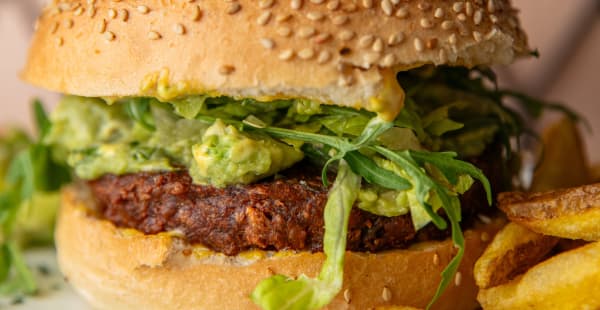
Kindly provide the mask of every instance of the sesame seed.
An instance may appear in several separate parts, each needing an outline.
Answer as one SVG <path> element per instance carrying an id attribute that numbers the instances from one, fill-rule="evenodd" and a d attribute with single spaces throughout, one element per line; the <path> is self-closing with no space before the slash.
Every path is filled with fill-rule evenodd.
<path id="1" fill-rule="evenodd" d="M 342 9 L 346 12 L 351 13 L 357 10 L 357 8 L 358 8 L 356 4 L 353 3 L 349 3 Z"/>
<path id="2" fill-rule="evenodd" d="M 262 9 L 266 9 L 272 7 L 274 3 L 274 0 L 261 0 L 259 3 L 259 7 Z"/>
<path id="3" fill-rule="evenodd" d="M 396 33 L 389 36 L 388 41 L 387 40 L 388 45 L 393 46 L 402 42 L 404 39 L 405 38 L 404 33 L 400 32 L 398 33 Z"/>
<path id="4" fill-rule="evenodd" d="M 114 33 L 110 31 L 106 31 L 104 34 L 104 38 L 108 41 L 113 41 L 117 38 L 116 37 Z"/>
<path id="5" fill-rule="evenodd" d="M 386 15 L 391 16 L 393 7 L 392 2 L 391 4 L 390 0 L 382 0 L 381 3 L 381 7 L 383 11 Z"/>
<path id="6" fill-rule="evenodd" d="M 465 11 L 465 12 L 467 16 L 472 16 L 473 12 L 473 7 L 471 3 L 472 2 L 466 2 Z"/>
<path id="7" fill-rule="evenodd" d="M 482 242 L 486 242 L 490 240 L 490 235 L 486 232 L 482 232 L 481 237 L 480 237 Z"/>
<path id="8" fill-rule="evenodd" d="M 147 35 L 148 39 L 153 40 L 157 40 L 162 38 L 162 37 L 159 32 L 153 31 L 149 31 Z"/>
<path id="9" fill-rule="evenodd" d="M 422 28 L 429 29 L 433 27 L 433 24 L 429 19 L 425 18 L 421 18 L 420 23 L 420 25 Z"/>
<path id="10" fill-rule="evenodd" d="M 438 7 L 434 12 L 434 17 L 436 18 L 440 18 L 444 17 L 444 13 L 443 9 Z"/>
<path id="11" fill-rule="evenodd" d="M 337 10 L 340 6 L 340 1 L 338 0 L 332 0 L 327 4 L 327 8 L 332 11 Z"/>
<path id="12" fill-rule="evenodd" d="M 89 7 L 87 14 L 90 18 L 93 18 L 95 16 L 96 12 L 96 11 L 95 7 L 91 6 L 92 7 Z"/>
<path id="13" fill-rule="evenodd" d="M 497 27 L 493 27 L 485 36 L 486 39 L 488 40 L 492 38 L 492 37 L 496 35 L 497 32 L 499 31 Z"/>
<path id="14" fill-rule="evenodd" d="M 298 53 L 298 57 L 305 60 L 311 59 L 314 55 L 315 53 L 313 49 L 309 47 L 310 48 L 305 48 L 299 51 Z"/>
<path id="15" fill-rule="evenodd" d="M 115 19 L 117 16 L 117 11 L 111 8 L 110 10 L 109 8 L 107 15 L 108 13 L 108 18 L 111 19 Z"/>
<path id="16" fill-rule="evenodd" d="M 122 9 L 121 12 L 122 20 L 123 22 L 127 22 L 129 17 L 129 11 L 126 9 Z"/>
<path id="17" fill-rule="evenodd" d="M 232 15 L 235 14 L 241 10 L 241 5 L 237 2 L 232 2 L 228 8 L 226 13 Z"/>
<path id="18" fill-rule="evenodd" d="M 344 87 L 352 85 L 354 81 L 352 77 L 353 76 L 345 76 L 347 77 L 341 76 L 338 80 L 338 84 L 340 87 Z"/>
<path id="19" fill-rule="evenodd" d="M 142 14 L 146 14 L 150 12 L 150 10 L 147 6 L 143 5 L 139 5 L 138 7 L 137 5 L 137 10 Z"/>
<path id="20" fill-rule="evenodd" d="M 496 8 L 494 0 L 488 0 L 487 6 L 488 12 L 493 13 L 494 13 Z"/>
<path id="21" fill-rule="evenodd" d="M 430 9 L 431 7 L 431 5 L 429 3 L 425 2 L 421 2 L 416 6 L 422 11 L 426 11 Z"/>
<path id="22" fill-rule="evenodd" d="M 201 19 L 202 15 L 202 11 L 198 5 L 194 5 L 192 11 L 192 20 L 195 21 L 199 21 Z"/>
<path id="23" fill-rule="evenodd" d="M 291 59 L 294 55 L 294 51 L 290 49 L 289 49 L 282 51 L 279 55 L 279 59 L 283 60 L 287 60 Z"/>
<path id="24" fill-rule="evenodd" d="M 261 38 L 260 41 L 264 48 L 269 49 L 273 49 L 275 46 L 275 44 L 273 40 L 268 38 Z"/>
<path id="25" fill-rule="evenodd" d="M 318 21 L 322 20 L 325 16 L 323 13 L 319 12 L 311 12 L 307 13 L 306 17 L 310 20 L 314 21 Z"/>
<path id="26" fill-rule="evenodd" d="M 73 20 L 69 19 L 68 19 L 66 20 L 65 20 L 64 24 L 65 28 L 69 29 L 73 27 L 74 23 Z"/>
<path id="27" fill-rule="evenodd" d="M 184 35 L 186 32 L 186 28 L 181 24 L 176 24 L 173 26 L 173 30 L 176 34 L 180 35 Z"/>
<path id="28" fill-rule="evenodd" d="M 58 37 L 56 40 L 56 45 L 59 47 L 63 46 L 64 42 L 64 39 L 62 37 Z"/>
<path id="29" fill-rule="evenodd" d="M 455 45 L 457 42 L 457 37 L 455 33 L 451 34 L 448 38 L 448 42 L 453 45 Z"/>
<path id="30" fill-rule="evenodd" d="M 453 28 L 454 26 L 454 22 L 450 20 L 446 20 L 441 23 L 442 30 L 449 30 Z"/>
<path id="31" fill-rule="evenodd" d="M 479 214 L 477 215 L 480 221 L 486 224 L 490 224 L 492 222 L 491 218 L 483 214 Z"/>
<path id="32" fill-rule="evenodd" d="M 423 41 L 419 38 L 415 38 L 413 42 L 414 47 L 417 52 L 422 52 L 424 50 L 424 46 Z"/>
<path id="33" fill-rule="evenodd" d="M 454 12 L 459 13 L 464 9 L 464 2 L 454 2 L 452 7 L 454 11 Z"/>
<path id="34" fill-rule="evenodd" d="M 317 58 L 317 62 L 320 64 L 324 64 L 325 63 L 331 59 L 331 54 L 329 51 L 325 50 L 324 50 L 320 52 Z"/>
<path id="35" fill-rule="evenodd" d="M 58 22 L 54 22 L 56 23 L 53 23 L 50 29 L 50 33 L 52 34 L 56 33 L 59 27 L 59 23 Z"/>
<path id="36" fill-rule="evenodd" d="M 235 71 L 235 67 L 231 65 L 221 65 L 223 66 L 219 67 L 219 73 L 222 75 L 228 75 L 234 72 Z"/>
<path id="37" fill-rule="evenodd" d="M 321 44 L 326 42 L 331 39 L 331 35 L 328 33 L 321 33 L 314 38 L 314 42 L 318 44 Z"/>
<path id="38" fill-rule="evenodd" d="M 284 37 L 287 37 L 291 35 L 292 34 L 292 30 L 288 27 L 280 27 L 276 30 L 278 34 Z"/>
<path id="39" fill-rule="evenodd" d="M 359 47 L 364 48 L 371 45 L 375 39 L 373 35 L 365 35 L 361 37 L 358 42 Z"/>
<path id="40" fill-rule="evenodd" d="M 96 0 L 87 0 L 87 3 L 91 5 L 95 4 Z"/>
<path id="41" fill-rule="evenodd" d="M 297 33 L 300 38 L 307 38 L 311 37 L 316 34 L 316 30 L 312 27 L 302 27 L 300 28 L 299 28 Z"/>
<path id="42" fill-rule="evenodd" d="M 446 50 L 442 48 L 442 49 L 439 50 L 439 58 L 441 63 L 446 63 L 448 60 Z"/>
<path id="43" fill-rule="evenodd" d="M 325 1 L 323 0 L 310 0 L 311 3 L 317 4 L 321 4 Z"/>
<path id="44" fill-rule="evenodd" d="M 69 11 L 73 7 L 73 3 L 61 2 L 59 2 L 57 7 L 61 12 L 64 11 Z"/>
<path id="45" fill-rule="evenodd" d="M 103 33 L 107 30 L 106 29 L 107 24 L 105 19 L 102 19 L 98 24 L 97 28 L 99 33 Z"/>
<path id="46" fill-rule="evenodd" d="M 430 38 L 432 39 L 428 39 L 426 43 L 426 47 L 429 49 L 433 49 L 437 47 L 438 40 L 436 39 L 438 38 Z"/>
<path id="47" fill-rule="evenodd" d="M 265 25 L 268 23 L 272 16 L 272 13 L 269 11 L 265 11 L 267 12 L 263 12 L 257 19 L 257 24 L 261 25 Z"/>
<path id="48" fill-rule="evenodd" d="M 396 59 L 394 54 L 390 54 L 392 53 L 385 55 L 381 61 L 380 66 L 383 67 L 390 67 L 394 64 Z"/>
<path id="49" fill-rule="evenodd" d="M 434 253 L 433 258 L 433 263 L 436 267 L 437 266 L 440 264 L 440 259 L 438 254 L 436 253 Z"/>
<path id="50" fill-rule="evenodd" d="M 363 58 L 367 68 L 376 63 L 380 59 L 380 55 L 379 53 L 369 52 L 363 54 Z"/>
<path id="51" fill-rule="evenodd" d="M 349 21 L 349 17 L 346 15 L 337 15 L 339 16 L 334 16 L 332 19 L 332 23 L 335 25 L 341 25 L 345 24 Z"/>
<path id="52" fill-rule="evenodd" d="M 292 15 L 290 14 L 286 14 L 282 15 L 278 15 L 276 18 L 276 21 L 279 23 L 287 21 L 291 19 L 292 17 Z"/>
<path id="53" fill-rule="evenodd" d="M 382 299 L 386 302 L 387 302 L 391 301 L 392 295 L 391 290 L 386 286 L 384 286 L 382 293 Z"/>
<path id="54" fill-rule="evenodd" d="M 462 279 L 462 274 L 459 270 L 457 273 L 456 271 L 454 282 L 456 286 L 460 286 Z"/>
<path id="55" fill-rule="evenodd" d="M 482 12 L 482 10 L 478 10 L 474 13 L 473 17 L 473 21 L 475 25 L 479 25 L 481 22 L 483 17 Z"/>
<path id="56" fill-rule="evenodd" d="M 466 21 L 467 18 L 465 14 L 461 13 L 457 15 L 457 19 L 461 21 Z"/>
<path id="57" fill-rule="evenodd" d="M 339 33 L 338 37 L 343 41 L 348 41 L 354 38 L 355 34 L 353 31 L 347 30 L 343 30 Z"/>
<path id="58" fill-rule="evenodd" d="M 400 3 L 400 0 L 391 0 L 392 4 L 396 5 Z"/>
<path id="59" fill-rule="evenodd" d="M 299 10 L 302 6 L 302 0 L 291 0 L 291 1 L 290 5 L 292 9 L 297 10 Z"/>
<path id="60" fill-rule="evenodd" d="M 406 7 L 400 7 L 396 12 L 395 16 L 399 18 L 406 18 L 409 14 L 408 8 Z"/>
<path id="61" fill-rule="evenodd" d="M 348 304 L 350 303 L 351 299 L 351 294 L 349 290 L 350 289 L 345 289 L 343 293 L 343 295 L 344 301 Z"/>
<path id="62" fill-rule="evenodd" d="M 489 16 L 489 17 L 493 24 L 494 22 L 494 24 L 498 23 L 499 20 L 497 16 L 492 14 L 490 15 Z"/>
<path id="63" fill-rule="evenodd" d="M 384 45 L 382 40 L 380 39 L 382 38 L 376 38 L 372 46 L 372 50 L 376 52 L 381 52 L 383 49 Z"/>
<path id="64" fill-rule="evenodd" d="M 79 16 L 83 14 L 85 10 L 83 7 L 79 7 L 74 11 L 74 15 L 77 16 Z"/>
<path id="65" fill-rule="evenodd" d="M 365 8 L 372 8 L 373 6 L 373 0 L 363 0 L 362 3 Z"/>

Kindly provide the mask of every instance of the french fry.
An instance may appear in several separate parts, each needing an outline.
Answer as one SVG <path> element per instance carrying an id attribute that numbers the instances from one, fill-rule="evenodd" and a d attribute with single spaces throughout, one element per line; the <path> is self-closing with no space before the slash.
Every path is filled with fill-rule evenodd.
<path id="1" fill-rule="evenodd" d="M 499 232 L 476 263 L 474 269 L 474 275 L 476 283 L 480 288 L 487 288 L 506 283 L 536 264 L 546 257 L 547 255 L 557 243 L 559 239 L 554 237 L 541 235 L 519 225 L 514 223 L 509 223 Z"/>
<path id="2" fill-rule="evenodd" d="M 591 241 L 600 240 L 600 183 L 540 193 L 524 193 L 518 192 L 500 193 L 498 200 L 498 206 L 508 217 L 512 221 L 520 224 L 538 233 L 570 239 L 581 239 Z"/>
<path id="3" fill-rule="evenodd" d="M 533 267 L 523 275 L 508 283 L 479 291 L 478 299 L 484 309 L 488 310 L 513 309 L 600 309 L 600 249 L 600 242 L 594 242 L 578 248 L 559 254 Z"/>
<path id="4" fill-rule="evenodd" d="M 530 190 L 535 192 L 561 188 L 577 186 L 589 183 L 591 181 L 588 168 L 586 154 L 578 128 L 571 119 L 565 117 L 549 127 L 544 131 L 542 136 L 543 148 L 543 157 L 534 174 Z"/>

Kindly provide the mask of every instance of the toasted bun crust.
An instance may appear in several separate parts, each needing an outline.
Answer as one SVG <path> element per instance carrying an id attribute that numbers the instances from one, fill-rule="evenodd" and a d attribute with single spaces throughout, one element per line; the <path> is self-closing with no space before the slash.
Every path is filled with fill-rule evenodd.
<path id="1" fill-rule="evenodd" d="M 45 10 L 39 19 L 26 66 L 21 76 L 28 82 L 58 92 L 95 97 L 130 96 L 154 96 L 168 100 L 181 94 L 206 93 L 262 99 L 289 97 L 309 98 L 325 103 L 359 107 L 393 116 L 402 108 L 402 94 L 395 82 L 394 73 L 425 64 L 467 66 L 505 64 L 528 51 L 525 35 L 519 27 L 516 11 L 507 0 L 442 1 L 344 0 L 264 0 L 196 1 L 173 0 L 115 1 L 55 0 Z"/>
<path id="2" fill-rule="evenodd" d="M 59 265 L 70 283 L 97 309 L 258 309 L 248 297 L 258 282 L 275 273 L 296 277 L 301 274 L 316 276 L 322 264 L 324 254 L 303 252 L 299 253 L 288 252 L 275 254 L 258 251 L 250 252 L 234 257 L 213 253 L 203 248 L 189 246 L 179 239 L 168 234 L 146 235 L 132 229 L 118 229 L 110 222 L 97 219 L 90 210 L 90 199 L 73 188 L 63 191 L 63 202 L 56 230 L 56 241 Z M 374 254 L 346 252 L 344 283 L 342 291 L 330 305 L 329 309 L 366 309 L 380 306 L 399 305 L 423 308 L 430 301 L 440 280 L 440 273 L 456 252 L 450 241 L 424 243 L 407 250 L 397 250 Z M 489 240 L 502 223 L 498 221 L 491 225 L 465 232 L 467 250 L 460 268 L 460 276 L 449 287 L 434 309 L 475 309 L 477 289 L 472 276 L 473 266 Z"/>

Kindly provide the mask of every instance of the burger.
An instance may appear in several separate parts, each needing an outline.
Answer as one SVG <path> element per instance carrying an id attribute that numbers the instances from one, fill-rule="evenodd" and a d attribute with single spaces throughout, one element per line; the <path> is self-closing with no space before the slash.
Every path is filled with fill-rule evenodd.
<path id="1" fill-rule="evenodd" d="M 510 1 L 296 0 L 159 1 L 155 0 L 52 1 L 41 14 L 22 76 L 27 82 L 65 95 L 51 115 L 42 142 L 52 149 L 52 160 L 68 166 L 76 180 L 65 187 L 55 235 L 59 264 L 66 278 L 93 307 L 104 309 L 318 309 L 361 309 L 393 305 L 441 309 L 470 309 L 478 306 L 471 268 L 500 223 L 493 219 L 492 196 L 510 183 L 514 166 L 510 140 L 523 132 L 521 119 L 502 102 L 511 93 L 498 89 L 490 65 L 507 64 L 531 52 Z"/>

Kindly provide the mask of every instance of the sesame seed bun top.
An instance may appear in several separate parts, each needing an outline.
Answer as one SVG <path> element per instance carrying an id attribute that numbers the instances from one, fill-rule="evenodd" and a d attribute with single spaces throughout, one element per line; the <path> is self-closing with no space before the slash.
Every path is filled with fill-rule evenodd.
<path id="1" fill-rule="evenodd" d="M 153 96 L 167 100 L 177 96 L 204 93 L 262 99 L 297 97 L 312 99 L 325 103 L 365 108 L 392 117 L 402 108 L 402 92 L 395 82 L 395 73 L 425 64 L 468 66 L 510 63 L 514 57 L 528 52 L 526 38 L 519 25 L 515 10 L 507 0 L 432 1 L 384 0 L 236 0 L 227 1 L 161 0 L 132 1 L 128 0 L 72 0 L 51 2 L 39 18 L 26 66 L 22 74 L 23 79 L 33 84 L 58 92 L 86 96 Z"/>

